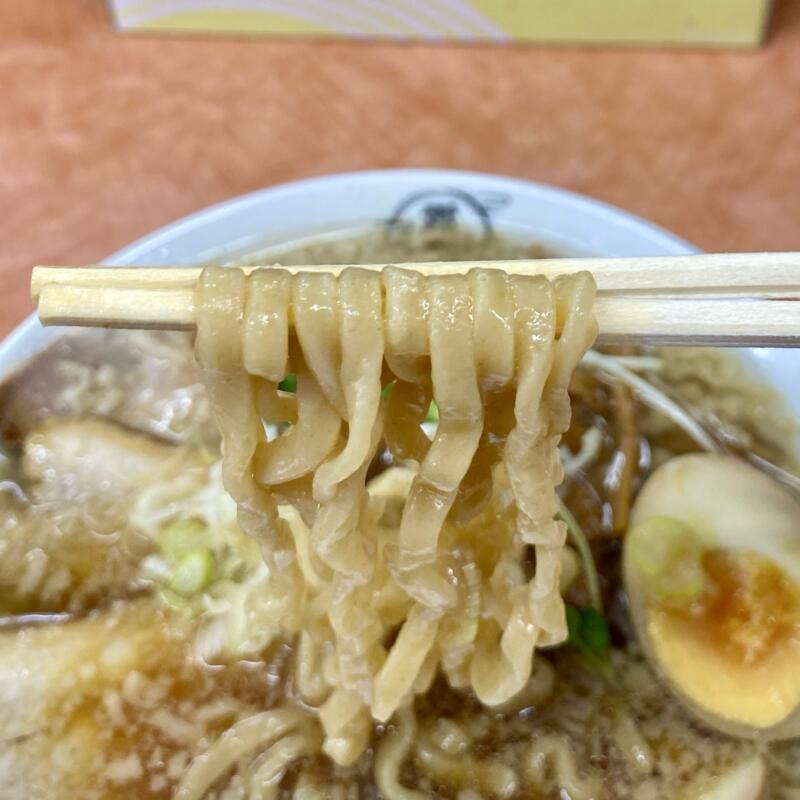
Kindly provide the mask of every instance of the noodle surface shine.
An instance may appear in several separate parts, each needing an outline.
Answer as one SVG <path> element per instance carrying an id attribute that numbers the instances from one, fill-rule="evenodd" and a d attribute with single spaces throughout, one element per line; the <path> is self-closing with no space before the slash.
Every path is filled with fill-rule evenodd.
<path id="1" fill-rule="evenodd" d="M 465 276 L 422 276 L 390 266 L 382 274 L 350 267 L 337 278 L 309 271 L 290 278 L 279 269 L 258 269 L 247 278 L 242 271 L 208 266 L 196 287 L 197 353 L 223 442 L 223 482 L 237 504 L 241 528 L 259 543 L 269 575 L 269 628 L 276 640 L 297 637 L 294 683 L 298 702 L 239 724 L 254 732 L 229 734 L 193 763 L 179 789 L 180 800 L 197 799 L 247 748 L 270 745 L 251 770 L 263 797 L 272 797 L 285 765 L 320 747 L 340 766 L 354 763 L 369 744 L 374 725 L 398 715 L 395 732 L 382 743 L 375 760 L 376 780 L 387 798 L 414 798 L 421 794 L 401 786 L 397 770 L 414 737 L 413 698 L 427 691 L 439 670 L 454 688 L 471 689 L 483 704 L 495 707 L 512 699 L 530 680 L 537 649 L 566 639 L 565 611 L 558 585 L 566 528 L 558 519 L 555 486 L 563 479 L 557 446 L 570 421 L 568 387 L 573 370 L 597 334 L 592 309 L 595 287 L 588 272 L 551 282 L 541 277 L 516 277 L 486 268 Z M 514 774 L 494 762 L 479 762 L 475 779 L 492 793 L 514 791 Z M 428 745 L 427 733 L 415 746 L 433 774 L 450 774 L 460 762 Z M 384 441 L 393 463 L 373 482 L 367 477 Z M 438 423 L 431 439 L 422 427 L 432 400 L 438 409 Z M 298 376 L 295 396 L 280 391 L 279 382 L 288 373 Z M 297 784 L 313 797 L 312 776 L 301 776 Z"/>

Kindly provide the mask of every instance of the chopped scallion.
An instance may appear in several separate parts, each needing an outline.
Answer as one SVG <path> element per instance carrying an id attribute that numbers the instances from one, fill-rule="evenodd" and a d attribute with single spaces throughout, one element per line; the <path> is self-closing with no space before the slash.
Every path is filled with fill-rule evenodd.
<path id="1" fill-rule="evenodd" d="M 278 390 L 289 393 L 296 393 L 297 389 L 297 378 L 296 374 L 290 373 L 278 384 Z"/>
<path id="2" fill-rule="evenodd" d="M 201 548 L 189 552 L 179 559 L 172 572 L 169 582 L 169 587 L 175 592 L 185 597 L 191 596 L 200 592 L 213 580 L 214 570 L 214 560 L 212 552 L 207 548 Z"/>
<path id="3" fill-rule="evenodd" d="M 438 408 L 435 402 L 431 401 L 425 421 L 426 422 L 438 422 L 439 416 Z"/>

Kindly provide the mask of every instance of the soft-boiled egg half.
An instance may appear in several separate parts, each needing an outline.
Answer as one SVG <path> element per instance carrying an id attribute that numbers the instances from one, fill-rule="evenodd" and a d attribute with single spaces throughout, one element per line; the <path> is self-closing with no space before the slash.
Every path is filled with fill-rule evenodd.
<path id="1" fill-rule="evenodd" d="M 736 458 L 711 454 L 692 454 L 672 459 L 654 472 L 637 496 L 624 546 L 623 570 L 634 626 L 648 656 L 681 700 L 705 722 L 727 733 L 754 738 L 779 739 L 800 735 L 800 503 L 791 492 L 765 474 Z"/>

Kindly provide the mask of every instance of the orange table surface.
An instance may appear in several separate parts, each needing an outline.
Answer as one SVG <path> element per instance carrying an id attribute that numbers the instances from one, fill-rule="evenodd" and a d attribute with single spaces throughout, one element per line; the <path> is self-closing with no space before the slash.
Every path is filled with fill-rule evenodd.
<path id="1" fill-rule="evenodd" d="M 226 197 L 287 180 L 331 172 L 378 167 L 446 167 L 498 172 L 554 184 L 612 202 L 653 220 L 708 250 L 800 250 L 800 0 L 778 3 L 768 44 L 763 50 L 738 52 L 397 44 L 146 36 L 115 33 L 103 0 L 7 0 L 0 4 L 0 337 L 31 311 L 27 282 L 32 264 L 90 264 L 154 228 Z"/>

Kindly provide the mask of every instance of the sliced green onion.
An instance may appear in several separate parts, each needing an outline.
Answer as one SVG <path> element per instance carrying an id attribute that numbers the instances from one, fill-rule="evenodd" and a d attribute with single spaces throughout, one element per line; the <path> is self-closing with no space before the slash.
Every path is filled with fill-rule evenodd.
<path id="1" fill-rule="evenodd" d="M 596 657 L 605 657 L 610 647 L 610 635 L 606 621 L 602 614 L 594 608 L 589 607 L 580 609 L 568 604 L 565 608 L 569 634 L 568 643 L 582 652 L 591 654 Z"/>
<path id="2" fill-rule="evenodd" d="M 580 609 L 569 604 L 565 607 L 568 630 L 568 644 L 578 652 L 586 664 L 595 669 L 608 680 L 613 683 L 616 679 L 609 655 L 611 644 L 610 633 L 605 619 L 601 613 L 593 608 L 586 608 Z"/>
<path id="3" fill-rule="evenodd" d="M 207 548 L 202 548 L 191 551 L 180 558 L 172 572 L 169 582 L 170 589 L 184 597 L 188 597 L 199 593 L 213 580 L 214 570 L 214 560 L 212 552 Z"/>
<path id="4" fill-rule="evenodd" d="M 583 638 L 590 650 L 598 655 L 602 655 L 606 653 L 610 646 L 610 633 L 605 618 L 597 609 L 589 607 L 582 610 L 582 632 Z"/>
<path id="5" fill-rule="evenodd" d="M 397 381 L 391 381 L 385 386 L 383 388 L 381 392 L 381 398 L 384 400 L 388 399 Z"/>
<path id="6" fill-rule="evenodd" d="M 296 393 L 297 389 L 297 378 L 296 374 L 290 373 L 278 384 L 278 390 L 289 393 Z"/>
<path id="7" fill-rule="evenodd" d="M 438 408 L 435 402 L 431 401 L 425 421 L 426 422 L 438 422 L 439 416 Z"/>
<path id="8" fill-rule="evenodd" d="M 665 604 L 686 604 L 697 598 L 705 590 L 706 576 L 702 561 L 704 552 L 703 543 L 692 529 L 681 520 L 663 515 L 650 517 L 629 531 L 626 538 L 625 546 L 630 562 L 644 579 L 645 590 L 650 597 Z"/>

